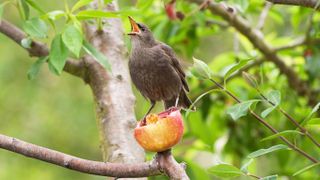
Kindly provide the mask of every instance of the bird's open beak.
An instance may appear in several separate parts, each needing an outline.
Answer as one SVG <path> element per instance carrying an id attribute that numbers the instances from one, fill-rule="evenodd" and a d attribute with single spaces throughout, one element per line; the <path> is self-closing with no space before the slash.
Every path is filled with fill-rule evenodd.
<path id="1" fill-rule="evenodd" d="M 137 24 L 133 19 L 132 17 L 128 16 L 131 26 L 131 32 L 127 34 L 130 35 L 136 35 L 140 33 L 140 30 Z"/>

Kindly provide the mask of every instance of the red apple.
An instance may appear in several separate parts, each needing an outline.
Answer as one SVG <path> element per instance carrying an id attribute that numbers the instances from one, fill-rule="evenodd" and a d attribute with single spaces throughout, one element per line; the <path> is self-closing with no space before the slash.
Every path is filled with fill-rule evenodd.
<path id="1" fill-rule="evenodd" d="M 145 150 L 155 152 L 161 152 L 169 149 L 178 143 L 182 137 L 184 128 L 183 123 L 182 117 L 179 109 L 175 108 L 172 108 L 166 111 L 157 114 L 149 114 L 146 118 L 146 123 L 142 123 L 142 120 L 134 130 L 134 135 L 137 141 Z"/>

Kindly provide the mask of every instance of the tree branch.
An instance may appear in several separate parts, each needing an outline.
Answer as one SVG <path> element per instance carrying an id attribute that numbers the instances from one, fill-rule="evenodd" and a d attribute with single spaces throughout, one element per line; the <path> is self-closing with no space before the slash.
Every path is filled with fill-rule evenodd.
<path id="1" fill-rule="evenodd" d="M 6 20 L 2 19 L 0 22 L 0 32 L 8 37 L 14 41 L 19 45 L 22 47 L 21 45 L 21 41 L 28 36 L 20 29 Z M 65 71 L 73 75 L 83 78 L 84 72 L 83 63 L 80 61 L 69 58 L 66 63 L 64 68 L 64 72 Z M 48 47 L 44 44 L 40 42 L 36 41 L 32 41 L 31 48 L 24 48 L 29 52 L 30 56 L 34 56 L 38 57 L 47 56 L 49 53 Z"/>
<path id="2" fill-rule="evenodd" d="M 117 18 L 109 18 L 107 19 L 101 19 L 103 26 L 99 27 L 98 22 L 94 24 L 84 24 L 85 33 L 88 41 L 97 49 L 106 56 L 111 66 L 112 72 L 109 72 L 90 56 L 85 56 L 84 61 L 87 68 L 87 77 L 86 81 L 90 85 L 95 99 L 97 119 L 101 143 L 101 149 L 104 161 L 108 162 L 127 163 L 135 163 L 144 162 L 145 158 L 145 154 L 142 148 L 137 143 L 133 135 L 133 131 L 136 126 L 136 120 L 134 111 L 135 99 L 132 89 L 127 64 L 128 60 L 127 51 L 124 41 L 124 33 L 122 27 L 121 19 Z M 103 6 L 103 10 L 108 11 L 116 11 L 118 8 L 116 1 Z M 90 4 L 90 9 L 98 9 L 99 5 L 97 0 Z"/>
<path id="3" fill-rule="evenodd" d="M 287 138 L 283 136 L 279 136 L 279 138 L 291 148 L 295 151 L 311 161 L 311 162 L 316 163 L 320 162 L 319 161 L 319 160 L 313 157 L 298 147 L 294 144 L 290 142 Z M 265 120 L 250 109 L 249 111 L 252 116 L 256 118 L 256 119 L 273 133 L 275 134 L 279 133 L 274 127 Z M 219 83 L 217 82 L 213 79 L 208 79 L 212 82 L 220 89 L 222 90 L 229 96 L 238 103 L 239 103 L 243 102 L 235 95 L 234 94 Z"/>
<path id="4" fill-rule="evenodd" d="M 226 5 L 217 3 L 211 2 L 208 7 L 211 12 L 220 16 L 225 20 L 232 26 L 247 38 L 252 44 L 255 47 L 265 56 L 266 60 L 274 63 L 279 69 L 281 73 L 287 76 L 288 83 L 290 87 L 296 91 L 298 95 L 308 97 L 309 101 L 309 105 L 314 106 L 317 102 L 317 94 L 313 93 L 306 82 L 299 78 L 299 76 L 289 67 L 285 64 L 283 58 L 279 57 L 275 50 L 269 45 L 265 41 L 262 36 L 262 32 L 256 29 L 251 28 L 251 26 L 245 19 L 240 16 L 236 14 L 233 8 L 227 7 Z M 204 1 L 200 0 L 190 0 L 196 3 L 200 4 Z"/>
<path id="5" fill-rule="evenodd" d="M 39 146 L 11 137 L 0 134 L 0 148 L 32 158 L 53 164 L 66 168 L 80 172 L 97 175 L 106 176 L 116 177 L 121 178 L 144 177 L 159 175 L 163 173 L 163 172 L 169 175 L 173 179 L 188 179 L 185 173 L 183 168 L 183 164 L 178 164 L 174 159 L 172 155 L 170 150 L 166 151 L 167 152 L 158 153 L 155 159 L 149 162 L 136 163 L 132 164 L 115 163 L 101 162 L 83 159 L 43 147 Z M 179 175 L 181 172 L 184 176 Z"/>
<path id="6" fill-rule="evenodd" d="M 262 30 L 265 23 L 265 21 L 270 10 L 273 4 L 269 2 L 266 2 L 264 7 L 260 15 L 258 23 L 256 27 L 256 29 L 261 30 Z"/>
<path id="7" fill-rule="evenodd" d="M 317 6 L 317 0 L 266 0 L 268 1 L 275 4 L 290 5 L 300 6 L 305 7 L 313 8 L 314 9 L 319 10 L 319 6 Z"/>

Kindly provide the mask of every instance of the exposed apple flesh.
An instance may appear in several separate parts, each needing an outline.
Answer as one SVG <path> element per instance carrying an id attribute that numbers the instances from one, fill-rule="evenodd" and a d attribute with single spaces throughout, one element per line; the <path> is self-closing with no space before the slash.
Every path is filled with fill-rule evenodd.
<path id="1" fill-rule="evenodd" d="M 169 110 L 162 112 L 158 114 L 150 114 L 146 117 L 146 121 L 145 125 L 140 122 L 134 131 L 134 135 L 137 141 L 145 150 L 155 152 L 161 152 L 171 148 L 179 142 L 183 134 L 184 127 L 182 117 L 179 109 L 175 108 L 170 108 Z"/>

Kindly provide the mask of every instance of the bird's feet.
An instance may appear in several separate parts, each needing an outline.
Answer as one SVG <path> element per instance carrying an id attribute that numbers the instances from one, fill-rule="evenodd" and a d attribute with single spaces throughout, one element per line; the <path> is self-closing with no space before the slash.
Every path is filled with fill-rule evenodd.
<path id="1" fill-rule="evenodd" d="M 145 117 L 140 121 L 140 126 L 145 126 L 146 124 L 146 116 L 148 115 L 143 116 Z"/>

